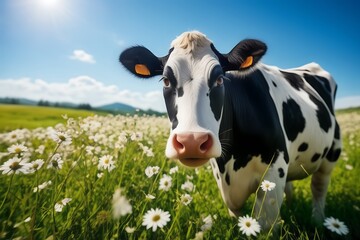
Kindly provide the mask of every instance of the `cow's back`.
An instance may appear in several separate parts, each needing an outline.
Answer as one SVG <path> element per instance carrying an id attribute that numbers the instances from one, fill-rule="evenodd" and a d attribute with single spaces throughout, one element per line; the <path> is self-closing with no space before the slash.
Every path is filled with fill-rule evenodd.
<path id="1" fill-rule="evenodd" d="M 326 165 L 336 160 L 340 151 L 340 137 L 339 128 L 336 121 L 334 113 L 334 100 L 336 92 L 336 84 L 330 74 L 322 69 L 317 63 L 311 63 L 298 68 L 283 70 L 276 67 L 261 65 L 260 68 L 270 88 L 271 95 L 274 100 L 281 124 L 282 124 L 287 146 L 289 157 L 289 163 L 287 179 L 290 180 L 304 178 L 316 171 L 322 166 L 326 168 Z"/>

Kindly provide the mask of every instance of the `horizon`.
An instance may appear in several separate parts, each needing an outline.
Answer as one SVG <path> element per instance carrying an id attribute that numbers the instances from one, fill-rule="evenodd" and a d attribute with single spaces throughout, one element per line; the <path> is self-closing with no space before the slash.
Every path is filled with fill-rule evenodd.
<path id="1" fill-rule="evenodd" d="M 119 53 L 130 46 L 141 45 L 148 47 L 154 54 L 161 56 L 166 54 L 172 40 L 183 32 L 196 29 L 204 33 L 215 45 L 220 52 L 228 52 L 243 38 L 257 38 L 268 44 L 268 52 L 261 62 L 270 65 L 276 65 L 283 69 L 301 66 L 309 62 L 315 61 L 332 74 L 339 87 L 335 107 L 339 109 L 360 105 L 360 82 L 354 70 L 360 62 L 356 53 L 360 51 L 360 17 L 357 13 L 358 7 L 356 2 L 343 2 L 336 0 L 324 2 L 305 0 L 299 4 L 280 0 L 275 2 L 255 1 L 245 3 L 228 1 L 215 1 L 211 3 L 188 1 L 176 2 L 115 0 L 105 1 L 95 0 L 90 3 L 84 0 L 6 0 L 0 2 L 0 26 L 2 30 L 0 64 L 2 68 L 0 72 L 0 97 L 23 97 L 37 101 L 41 99 L 60 102 L 85 103 L 96 106 L 118 102 L 138 108 L 166 112 L 162 92 L 162 85 L 157 82 L 160 77 L 147 80 L 138 80 L 127 72 L 118 62 Z"/>

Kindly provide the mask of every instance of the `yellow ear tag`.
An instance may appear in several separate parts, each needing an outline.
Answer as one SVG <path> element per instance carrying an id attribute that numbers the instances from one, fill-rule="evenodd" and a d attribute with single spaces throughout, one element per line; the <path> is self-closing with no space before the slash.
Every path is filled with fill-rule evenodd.
<path id="1" fill-rule="evenodd" d="M 141 75 L 148 76 L 150 75 L 150 72 L 147 66 L 143 64 L 136 64 L 135 67 L 135 71 L 136 73 Z"/>
<path id="2" fill-rule="evenodd" d="M 252 65 L 253 63 L 253 58 L 254 57 L 251 56 L 247 57 L 245 61 L 241 64 L 240 68 L 246 68 Z"/>

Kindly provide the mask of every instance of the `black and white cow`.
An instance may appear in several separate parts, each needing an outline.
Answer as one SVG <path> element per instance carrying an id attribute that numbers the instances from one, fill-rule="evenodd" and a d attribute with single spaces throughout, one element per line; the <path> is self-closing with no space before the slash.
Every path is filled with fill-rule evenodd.
<path id="1" fill-rule="evenodd" d="M 275 190 L 267 192 L 260 216 L 260 224 L 267 230 L 277 219 L 284 193 L 291 190 L 290 181 L 304 178 L 312 174 L 311 188 L 313 196 L 313 218 L 319 222 L 324 219 L 324 205 L 331 172 L 341 152 L 340 130 L 335 118 L 334 109 L 334 100 L 337 86 L 332 77 L 316 63 L 311 63 L 298 68 L 282 70 L 277 67 L 265 65 L 259 62 L 268 47 L 261 41 L 249 39 L 241 41 L 227 54 L 220 54 L 209 39 L 198 31 L 183 33 L 173 41 L 168 56 L 158 57 L 144 47 L 138 46 L 127 49 L 120 56 L 120 62 L 132 73 L 141 78 L 149 78 L 161 74 L 164 85 L 163 92 L 169 118 L 171 122 L 171 131 L 166 148 L 166 157 L 173 159 L 179 159 L 182 164 L 193 167 L 198 167 L 210 161 L 212 169 L 223 199 L 232 214 L 239 215 L 241 208 L 250 195 L 256 191 L 262 179 L 276 183 Z M 264 193 L 259 190 L 255 207 L 255 216 L 258 216 Z"/>

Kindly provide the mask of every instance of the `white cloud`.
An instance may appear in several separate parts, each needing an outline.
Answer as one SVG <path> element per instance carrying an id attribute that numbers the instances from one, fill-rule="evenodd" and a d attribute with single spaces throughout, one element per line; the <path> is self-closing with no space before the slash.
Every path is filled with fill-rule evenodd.
<path id="1" fill-rule="evenodd" d="M 346 97 L 343 97 L 335 99 L 335 108 L 338 109 L 342 109 L 352 107 L 359 107 L 360 105 L 360 96 L 350 96 Z"/>
<path id="2" fill-rule="evenodd" d="M 119 102 L 127 104 L 144 110 L 149 109 L 165 112 L 165 105 L 161 91 L 153 91 L 145 93 L 129 91 L 130 90 L 121 90 L 115 85 L 107 85 L 95 79 L 88 76 L 80 76 L 69 79 L 67 82 L 56 83 L 52 83 L 39 79 L 33 80 L 29 78 L 9 79 L 0 79 L 0 97 L 11 97 L 26 98 L 34 100 L 38 100 L 42 99 L 55 102 L 72 102 L 77 104 L 82 103 L 88 103 L 95 107 L 110 103 Z"/>
<path id="3" fill-rule="evenodd" d="M 70 56 L 70 59 L 78 60 L 83 62 L 90 63 L 95 63 L 95 60 L 93 56 L 83 50 L 79 49 L 81 50 L 75 50 L 73 51 L 73 55 Z"/>

